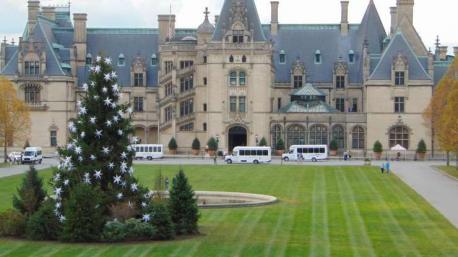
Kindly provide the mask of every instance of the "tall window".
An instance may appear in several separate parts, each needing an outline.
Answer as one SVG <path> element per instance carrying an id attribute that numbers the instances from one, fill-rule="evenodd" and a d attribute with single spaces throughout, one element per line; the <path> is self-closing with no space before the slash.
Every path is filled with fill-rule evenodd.
<path id="1" fill-rule="evenodd" d="M 237 111 L 237 97 L 233 96 L 231 96 L 230 99 L 230 112 L 232 112 L 233 113 Z"/>
<path id="2" fill-rule="evenodd" d="M 38 76 L 40 73 L 40 63 L 37 61 L 26 61 L 25 64 L 24 71 L 25 75 L 30 76 Z"/>
<path id="3" fill-rule="evenodd" d="M 180 103 L 180 117 L 188 116 L 189 115 L 193 113 L 193 99 L 189 99 Z"/>
<path id="4" fill-rule="evenodd" d="M 282 98 L 277 98 L 277 108 L 279 111 L 282 107 Z"/>
<path id="5" fill-rule="evenodd" d="M 322 125 L 315 125 L 311 127 L 310 132 L 310 139 L 309 143 L 313 145 L 327 145 L 328 143 L 328 128 Z"/>
<path id="6" fill-rule="evenodd" d="M 158 61 L 157 58 L 156 54 L 153 54 L 151 58 L 151 64 L 152 66 L 156 66 Z"/>
<path id="7" fill-rule="evenodd" d="M 144 98 L 142 97 L 134 97 L 134 111 L 137 112 L 143 112 L 144 110 L 143 101 L 144 103 Z"/>
<path id="8" fill-rule="evenodd" d="M 173 62 L 171 61 L 165 61 L 164 66 L 165 64 L 165 73 L 168 74 L 172 72 L 173 68 Z"/>
<path id="9" fill-rule="evenodd" d="M 282 50 L 280 51 L 279 60 L 280 64 L 285 64 L 286 62 L 286 54 L 284 50 Z"/>
<path id="10" fill-rule="evenodd" d="M 345 112 L 345 99 L 343 98 L 336 98 L 336 109 L 340 111 L 341 112 Z"/>
<path id="11" fill-rule="evenodd" d="M 405 98 L 403 97 L 395 97 L 394 106 L 395 113 L 404 113 L 405 111 Z"/>
<path id="12" fill-rule="evenodd" d="M 125 66 L 125 56 L 122 54 L 120 54 L 118 58 L 118 66 Z"/>
<path id="13" fill-rule="evenodd" d="M 92 65 L 92 56 L 89 52 L 86 57 L 86 65 Z"/>
<path id="14" fill-rule="evenodd" d="M 321 64 L 322 58 L 321 59 L 321 54 L 320 50 L 317 50 L 315 53 L 315 64 Z"/>
<path id="15" fill-rule="evenodd" d="M 173 87 L 172 83 L 170 83 L 166 85 L 165 88 L 165 95 L 166 97 L 172 95 L 173 93 Z"/>
<path id="16" fill-rule="evenodd" d="M 344 89 L 345 87 L 345 76 L 338 75 L 337 77 L 336 75 L 336 88 L 339 89 Z"/>
<path id="17" fill-rule="evenodd" d="M 203 80 L 203 84 L 206 85 L 207 85 L 208 82 L 207 77 L 204 77 Z"/>
<path id="18" fill-rule="evenodd" d="M 203 62 L 205 65 L 208 61 L 208 57 L 207 56 L 203 56 Z"/>
<path id="19" fill-rule="evenodd" d="M 203 123 L 203 131 L 207 131 L 207 123 Z"/>
<path id="20" fill-rule="evenodd" d="M 57 145 L 57 132 L 56 130 L 52 130 L 51 132 L 50 130 L 50 146 L 52 147 L 56 147 Z"/>
<path id="21" fill-rule="evenodd" d="M 239 73 L 239 85 L 242 86 L 246 85 L 246 73 L 242 71 L 240 72 Z"/>
<path id="22" fill-rule="evenodd" d="M 354 63 L 355 59 L 355 55 L 353 50 L 350 50 L 349 53 L 349 63 Z"/>
<path id="23" fill-rule="evenodd" d="M 364 130 L 362 127 L 356 126 L 358 127 L 353 128 L 352 133 L 352 148 L 355 149 L 364 149 L 365 147 L 365 135 Z"/>
<path id="24" fill-rule="evenodd" d="M 358 112 L 358 98 L 354 98 L 353 97 L 352 102 L 351 112 Z"/>
<path id="25" fill-rule="evenodd" d="M 168 108 L 167 106 L 164 110 L 165 123 L 166 122 L 167 122 L 172 120 L 173 112 L 172 108 L 170 105 Z"/>
<path id="26" fill-rule="evenodd" d="M 343 126 L 337 125 L 333 127 L 332 132 L 332 139 L 336 141 L 339 149 L 341 149 L 345 148 L 345 134 Z"/>
<path id="27" fill-rule="evenodd" d="M 26 85 L 24 88 L 25 98 L 25 102 L 28 104 L 37 105 L 35 104 L 40 104 L 41 101 L 40 96 L 40 86 L 38 85 Z"/>
<path id="28" fill-rule="evenodd" d="M 236 86 L 237 84 L 237 72 L 235 71 L 231 71 L 230 74 L 230 85 L 232 86 Z"/>
<path id="29" fill-rule="evenodd" d="M 305 143 L 305 129 L 303 126 L 297 125 L 293 125 L 287 128 L 287 144 L 289 148 L 292 145 L 304 145 Z"/>
<path id="30" fill-rule="evenodd" d="M 405 72 L 401 71 L 403 72 L 395 72 L 395 85 L 398 86 L 405 86 Z"/>
<path id="31" fill-rule="evenodd" d="M 233 43 L 243 43 L 244 41 L 244 31 L 242 30 L 233 30 Z"/>
<path id="32" fill-rule="evenodd" d="M 180 92 L 182 93 L 191 90 L 193 87 L 193 76 L 188 76 L 190 77 L 182 78 L 180 80 Z"/>
<path id="33" fill-rule="evenodd" d="M 395 146 L 399 144 L 400 145 L 404 147 L 405 149 L 409 149 L 409 130 L 404 126 L 397 126 L 392 128 L 389 132 L 389 144 L 390 148 Z"/>
<path id="34" fill-rule="evenodd" d="M 273 149 L 276 149 L 276 146 L 279 139 L 282 138 L 282 128 L 281 126 L 277 124 L 278 125 L 274 125 L 271 130 L 272 142 L 271 146 L 272 144 Z"/>
<path id="35" fill-rule="evenodd" d="M 303 86 L 303 76 L 299 75 L 299 76 L 297 75 L 295 76 L 294 77 L 294 88 L 302 88 Z"/>
<path id="36" fill-rule="evenodd" d="M 144 86 L 144 78 L 143 73 L 134 73 L 134 87 L 140 87 Z"/>
<path id="37" fill-rule="evenodd" d="M 244 96 L 240 96 L 239 99 L 239 112 L 244 113 L 246 112 L 246 98 Z"/>

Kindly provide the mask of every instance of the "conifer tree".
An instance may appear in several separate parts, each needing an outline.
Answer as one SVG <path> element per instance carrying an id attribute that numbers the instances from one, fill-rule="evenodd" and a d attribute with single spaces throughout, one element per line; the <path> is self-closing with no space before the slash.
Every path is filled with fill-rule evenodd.
<path id="1" fill-rule="evenodd" d="M 46 192 L 43 188 L 43 183 L 36 170 L 32 165 L 24 178 L 21 187 L 17 190 L 19 195 L 13 195 L 13 206 L 24 215 L 30 216 L 39 209 L 46 196 Z"/>
<path id="2" fill-rule="evenodd" d="M 169 207 L 171 216 L 173 221 L 175 225 L 176 234 L 180 235 L 187 234 L 194 234 L 198 233 L 198 223 L 199 215 L 197 203 L 194 192 L 191 186 L 188 181 L 188 179 L 182 170 L 180 170 L 173 180 L 172 187 L 170 194 Z"/>
<path id="3" fill-rule="evenodd" d="M 104 206 L 99 207 L 107 210 L 109 206 L 128 202 L 129 207 L 137 209 L 145 222 L 149 222 L 151 217 L 146 211 L 150 201 L 151 194 L 141 187 L 133 176 L 132 160 L 134 156 L 134 149 L 129 144 L 139 141 L 134 137 L 130 142 L 129 136 L 132 132 L 131 120 L 132 108 L 127 105 L 118 103 L 120 92 L 120 88 L 117 83 L 117 74 L 113 71 L 110 58 L 103 58 L 99 56 L 90 70 L 89 82 L 81 87 L 87 94 L 78 104 L 78 114 L 77 118 L 69 122 L 68 127 L 70 135 L 69 142 L 66 148 L 58 150 L 62 161 L 53 177 L 54 191 L 56 201 L 55 212 L 61 222 L 65 224 L 66 220 L 64 206 L 66 206 L 72 191 L 80 185 L 85 184 L 96 189 L 95 191 L 100 193 Z"/>

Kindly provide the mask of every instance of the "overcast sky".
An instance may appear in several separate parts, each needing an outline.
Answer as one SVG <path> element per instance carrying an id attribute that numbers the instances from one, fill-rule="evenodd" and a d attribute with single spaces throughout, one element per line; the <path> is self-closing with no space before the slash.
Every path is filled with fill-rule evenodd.
<path id="1" fill-rule="evenodd" d="M 72 12 L 83 12 L 88 13 L 88 27 L 157 27 L 157 14 L 169 14 L 171 2 L 173 13 L 177 15 L 177 27 L 188 28 L 196 28 L 203 20 L 204 7 L 208 6 L 212 17 L 220 12 L 224 0 L 72 0 L 71 5 Z M 440 35 L 441 43 L 449 46 L 449 52 L 453 52 L 453 46 L 458 46 L 458 21 L 457 16 L 458 0 L 415 0 L 414 24 L 427 47 L 433 47 L 436 36 Z M 340 23 L 340 0 L 280 0 L 279 17 L 280 23 Z M 0 37 L 6 35 L 9 39 L 20 35 L 24 29 L 27 18 L 26 0 L 0 0 Z M 368 4 L 370 0 L 350 0 L 349 18 L 351 23 L 360 23 Z M 396 0 L 374 0 L 387 32 L 389 32 L 390 20 L 389 7 L 395 5 Z M 270 23 L 270 0 L 255 0 L 262 23 Z M 42 0 L 42 5 L 66 4 L 69 0 Z"/>

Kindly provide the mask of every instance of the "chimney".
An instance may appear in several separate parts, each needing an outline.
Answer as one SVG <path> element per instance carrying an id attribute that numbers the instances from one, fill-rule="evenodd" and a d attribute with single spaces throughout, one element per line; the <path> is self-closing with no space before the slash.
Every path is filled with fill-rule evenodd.
<path id="1" fill-rule="evenodd" d="M 218 23 L 220 16 L 219 15 L 215 15 L 215 28 Z"/>
<path id="2" fill-rule="evenodd" d="M 3 68 L 4 68 L 6 60 L 5 61 L 6 57 L 5 54 L 7 42 L 5 37 L 1 44 L 0 45 L 0 70 L 1 72 Z"/>
<path id="3" fill-rule="evenodd" d="M 349 0 L 342 0 L 341 3 L 341 34 L 343 35 L 347 35 L 349 30 L 348 15 Z"/>
<path id="4" fill-rule="evenodd" d="M 56 16 L 55 7 L 48 6 L 46 7 L 42 7 L 42 15 L 44 16 L 50 20 L 54 21 L 56 20 Z"/>
<path id="5" fill-rule="evenodd" d="M 175 15 L 159 15 L 158 17 L 159 31 L 160 39 L 160 43 L 164 43 L 172 39 L 175 35 L 175 24 L 176 20 Z"/>
<path id="6" fill-rule="evenodd" d="M 74 41 L 74 46 L 76 49 L 76 57 L 78 64 L 78 66 L 83 65 L 84 65 L 86 57 L 87 49 L 87 24 L 86 26 L 87 20 L 87 14 L 83 13 L 76 13 L 73 15 L 74 25 L 74 36 L 73 43 Z"/>
<path id="7" fill-rule="evenodd" d="M 413 25 L 413 16 L 414 4 L 414 0 L 397 0 L 397 23 L 400 23 L 404 17 L 405 18 L 407 18 Z"/>
<path id="8" fill-rule="evenodd" d="M 397 26 L 397 7 L 390 7 L 391 21 L 391 27 L 390 34 L 392 35 L 396 32 Z"/>
<path id="9" fill-rule="evenodd" d="M 454 54 L 455 58 L 458 58 L 458 46 L 455 46 L 454 49 Z"/>
<path id="10" fill-rule="evenodd" d="M 28 33 L 31 34 L 37 23 L 40 9 L 40 1 L 38 0 L 29 0 L 28 3 Z"/>
<path id="11" fill-rule="evenodd" d="M 445 61 L 447 59 L 448 47 L 446 46 L 440 46 L 439 49 L 439 60 L 441 61 Z"/>
<path id="12" fill-rule="evenodd" d="M 271 1 L 271 35 L 277 35 L 278 33 L 278 27 L 279 23 L 278 14 L 279 2 L 277 1 Z"/>

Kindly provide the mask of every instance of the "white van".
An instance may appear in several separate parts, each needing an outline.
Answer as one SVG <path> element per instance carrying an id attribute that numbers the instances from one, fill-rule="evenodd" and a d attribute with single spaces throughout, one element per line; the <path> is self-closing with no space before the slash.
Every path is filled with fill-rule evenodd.
<path id="1" fill-rule="evenodd" d="M 316 162 L 319 160 L 324 160 L 328 159 L 328 149 L 327 145 L 292 145 L 288 153 L 282 155 L 282 159 L 285 161 L 299 161 L 297 160 L 306 161 L 310 161 Z"/>
<path id="2" fill-rule="evenodd" d="M 21 159 L 21 163 L 23 164 L 27 163 L 34 164 L 38 163 L 41 164 L 43 159 L 42 150 L 40 147 L 27 147 L 24 151 Z"/>
<path id="3" fill-rule="evenodd" d="M 232 155 L 225 156 L 225 161 L 227 164 L 238 163 L 251 163 L 255 164 L 266 163 L 271 163 L 271 147 L 234 147 Z"/>
<path id="4" fill-rule="evenodd" d="M 132 145 L 132 146 L 135 150 L 135 159 L 146 159 L 148 160 L 159 159 L 163 158 L 164 154 L 163 149 L 164 151 L 164 147 L 163 145 L 151 144 L 139 144 L 137 145 Z"/>

